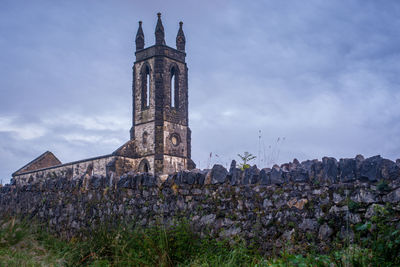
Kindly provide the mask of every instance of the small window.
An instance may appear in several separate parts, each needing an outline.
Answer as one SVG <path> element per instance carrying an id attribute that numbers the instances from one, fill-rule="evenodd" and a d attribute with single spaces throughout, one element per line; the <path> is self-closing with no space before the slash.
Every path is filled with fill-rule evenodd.
<path id="1" fill-rule="evenodd" d="M 171 69 L 170 90 L 170 106 L 176 108 L 179 106 L 179 78 L 178 80 L 179 75 L 178 71 L 176 67 L 174 67 Z"/>
<path id="2" fill-rule="evenodd" d="M 150 106 L 150 70 L 148 66 L 146 65 L 142 71 L 141 76 L 142 74 L 142 109 L 146 108 Z"/>
<path id="3" fill-rule="evenodd" d="M 171 107 L 175 107 L 175 76 L 174 69 L 172 69 L 171 76 L 171 87 L 170 85 L 171 91 Z"/>
<path id="4" fill-rule="evenodd" d="M 146 75 L 146 107 L 149 107 L 150 105 L 150 76 L 148 72 Z"/>
<path id="5" fill-rule="evenodd" d="M 145 147 L 147 145 L 147 141 L 148 137 L 149 134 L 145 131 L 143 134 L 142 139 L 142 143 Z"/>
<path id="6" fill-rule="evenodd" d="M 148 173 L 150 170 L 150 166 L 149 162 L 145 159 L 144 159 L 140 162 L 138 170 L 141 173 Z"/>

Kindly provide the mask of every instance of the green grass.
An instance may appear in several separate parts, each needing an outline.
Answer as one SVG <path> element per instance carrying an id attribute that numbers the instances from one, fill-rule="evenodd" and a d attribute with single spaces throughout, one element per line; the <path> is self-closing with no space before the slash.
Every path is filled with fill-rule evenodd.
<path id="1" fill-rule="evenodd" d="M 56 246 L 57 242 L 63 245 L 66 243 L 57 240 L 57 239 L 48 235 L 47 237 L 47 241 L 52 240 L 50 244 L 52 249 L 46 247 L 47 242 L 40 237 L 46 234 L 43 232 L 33 231 L 33 228 L 30 228 L 28 224 L 19 222 L 18 223 L 13 219 L 2 225 L 0 232 L 0 266 L 63 266 L 66 262 L 64 258 L 63 251 Z"/>
<path id="2" fill-rule="evenodd" d="M 137 228 L 129 227 L 100 227 L 94 232 L 84 234 L 84 239 L 73 238 L 69 241 L 62 240 L 41 229 L 40 225 L 21 222 L 12 219 L 3 224 L 0 229 L 0 266 L 398 266 L 397 256 L 400 250 L 397 244 L 398 240 L 396 231 L 378 231 L 388 236 L 382 236 L 367 243 L 364 238 L 359 242 L 341 250 L 331 252 L 329 255 L 320 255 L 309 251 L 303 255 L 291 254 L 284 250 L 276 256 L 270 258 L 263 256 L 257 251 L 248 249 L 241 242 L 231 245 L 226 241 L 219 241 L 209 238 L 201 238 L 192 231 L 188 224 L 181 223 L 167 229 L 163 227 Z M 359 226 L 361 237 L 365 238 L 367 227 Z M 390 247 L 379 247 L 389 243 Z"/>

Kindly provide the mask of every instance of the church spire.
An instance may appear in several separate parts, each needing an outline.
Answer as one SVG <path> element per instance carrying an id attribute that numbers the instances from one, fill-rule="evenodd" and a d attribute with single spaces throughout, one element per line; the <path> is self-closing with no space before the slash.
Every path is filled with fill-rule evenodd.
<path id="1" fill-rule="evenodd" d="M 177 49 L 181 51 L 185 51 L 185 44 L 186 42 L 184 33 L 182 28 L 183 22 L 181 21 L 180 20 L 179 25 L 180 25 L 176 39 L 176 45 Z"/>
<path id="2" fill-rule="evenodd" d="M 165 45 L 165 37 L 164 28 L 162 24 L 161 17 L 161 13 L 157 13 L 158 18 L 156 27 L 155 31 L 156 45 Z"/>
<path id="3" fill-rule="evenodd" d="M 140 50 L 144 48 L 144 34 L 142 28 L 142 21 L 139 21 L 139 26 L 136 36 L 135 40 L 136 46 L 136 51 Z"/>

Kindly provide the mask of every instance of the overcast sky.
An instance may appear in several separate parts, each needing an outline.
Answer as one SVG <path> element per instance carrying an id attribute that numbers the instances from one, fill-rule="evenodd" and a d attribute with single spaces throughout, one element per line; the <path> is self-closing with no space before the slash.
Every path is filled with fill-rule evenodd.
<path id="1" fill-rule="evenodd" d="M 11 173 L 45 151 L 50 150 L 63 162 L 67 162 L 110 153 L 128 140 L 130 127 L 132 68 L 134 60 L 134 39 L 139 19 L 143 21 L 146 46 L 153 45 L 157 11 L 161 12 L 168 45 L 174 47 L 180 19 L 184 22 L 189 80 L 189 116 L 192 133 L 192 158 L 201 169 L 215 163 L 226 165 L 240 153 L 248 151 L 260 157 L 253 161 L 260 167 L 268 167 L 273 163 L 284 163 L 296 158 L 301 161 L 329 156 L 340 158 L 362 154 L 367 157 L 379 154 L 393 160 L 400 157 L 400 1 L 339 0 L 333 1 L 164 1 L 30 1 L 0 0 L 0 178 L 7 183 Z"/>

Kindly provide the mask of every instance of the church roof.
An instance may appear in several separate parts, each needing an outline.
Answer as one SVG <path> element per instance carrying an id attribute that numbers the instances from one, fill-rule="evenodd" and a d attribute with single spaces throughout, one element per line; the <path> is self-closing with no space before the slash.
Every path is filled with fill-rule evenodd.
<path id="1" fill-rule="evenodd" d="M 22 167 L 12 174 L 12 176 L 18 175 L 18 174 L 30 171 L 32 171 L 45 168 L 54 166 L 62 164 L 60 160 L 51 152 L 47 151 L 42 154 L 27 164 Z"/>

